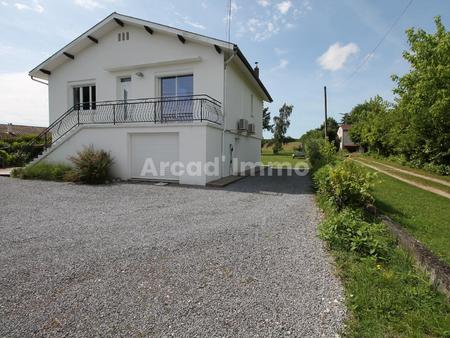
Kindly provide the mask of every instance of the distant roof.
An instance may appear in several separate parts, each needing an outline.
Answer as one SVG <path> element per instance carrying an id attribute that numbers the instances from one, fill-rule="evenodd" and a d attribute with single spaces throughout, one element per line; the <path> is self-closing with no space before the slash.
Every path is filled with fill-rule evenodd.
<path id="1" fill-rule="evenodd" d="M 266 101 L 272 102 L 273 100 L 268 91 L 254 70 L 237 45 L 233 43 L 191 32 L 141 19 L 114 12 L 108 16 L 52 55 L 29 72 L 30 76 L 46 80 L 48 80 L 52 70 L 67 62 L 69 58 L 73 58 L 80 51 L 98 42 L 100 38 L 115 28 L 117 24 L 122 25 L 125 23 L 140 26 L 150 32 L 157 31 L 168 33 L 176 34 L 187 40 L 194 40 L 199 43 L 210 45 L 215 48 L 219 52 L 223 51 L 231 54 L 235 53 L 238 57 L 244 70 L 256 86 L 260 88 Z"/>
<path id="2" fill-rule="evenodd" d="M 352 125 L 348 124 L 343 124 L 339 126 L 344 130 L 347 131 L 350 129 L 351 129 Z"/>
<path id="3" fill-rule="evenodd" d="M 15 136 L 32 134 L 35 135 L 39 134 L 47 128 L 45 127 L 30 126 L 22 125 L 16 125 L 0 124 L 0 137 L 2 138 L 10 136 Z"/>

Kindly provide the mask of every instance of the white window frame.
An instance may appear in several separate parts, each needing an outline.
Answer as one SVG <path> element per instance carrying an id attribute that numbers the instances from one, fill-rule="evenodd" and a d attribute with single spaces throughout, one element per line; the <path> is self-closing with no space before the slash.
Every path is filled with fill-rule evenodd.
<path id="1" fill-rule="evenodd" d="M 96 107 L 92 108 L 92 102 L 98 102 L 97 97 L 98 95 L 96 83 L 92 82 L 88 81 L 90 82 L 82 82 L 72 83 L 69 85 L 69 89 L 70 105 L 72 108 L 75 104 L 74 99 L 74 90 L 75 88 L 79 88 L 80 92 L 80 100 L 79 104 L 81 108 L 80 110 L 87 110 L 96 109 Z M 85 109 L 83 108 L 82 95 L 82 88 L 85 87 L 89 87 L 89 109 Z M 96 95 L 96 100 L 94 101 L 92 99 L 92 87 L 95 87 Z"/>

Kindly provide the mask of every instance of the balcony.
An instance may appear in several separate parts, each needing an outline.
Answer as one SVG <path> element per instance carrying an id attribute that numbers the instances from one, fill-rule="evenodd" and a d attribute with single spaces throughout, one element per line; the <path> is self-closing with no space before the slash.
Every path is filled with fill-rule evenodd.
<path id="1" fill-rule="evenodd" d="M 220 102 L 206 95 L 191 95 L 189 96 L 179 96 L 159 98 L 154 98 L 134 99 L 123 101 L 104 101 L 78 104 L 73 107 L 72 118 L 76 116 L 77 120 L 77 124 L 113 124 L 130 123 L 149 122 L 158 123 L 206 121 L 220 125 L 224 122 Z"/>
<path id="2" fill-rule="evenodd" d="M 38 143 L 43 143 L 43 149 L 48 148 L 77 126 L 84 125 L 92 125 L 109 124 L 114 125 L 130 123 L 184 123 L 207 122 L 219 125 L 223 125 L 223 117 L 221 103 L 207 95 L 192 95 L 188 96 L 179 96 L 159 98 L 152 98 L 134 99 L 123 101 L 101 101 L 77 104 L 72 107 L 55 121 L 38 136 L 30 145 L 34 145 Z"/>

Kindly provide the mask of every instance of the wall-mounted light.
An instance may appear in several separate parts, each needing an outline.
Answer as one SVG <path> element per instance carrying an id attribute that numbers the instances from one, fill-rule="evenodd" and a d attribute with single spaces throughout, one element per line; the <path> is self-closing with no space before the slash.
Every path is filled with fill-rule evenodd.
<path id="1" fill-rule="evenodd" d="M 141 78 L 145 77 L 143 76 L 145 75 L 141 72 L 137 72 L 135 75 Z"/>

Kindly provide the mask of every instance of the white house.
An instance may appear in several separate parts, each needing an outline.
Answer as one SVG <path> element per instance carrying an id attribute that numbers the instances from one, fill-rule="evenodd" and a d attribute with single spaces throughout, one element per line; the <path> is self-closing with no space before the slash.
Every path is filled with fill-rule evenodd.
<path id="1" fill-rule="evenodd" d="M 337 135 L 339 139 L 340 146 L 340 150 L 344 150 L 353 151 L 357 150 L 359 146 L 352 141 L 349 132 L 351 128 L 351 125 L 343 124 L 338 128 Z"/>
<path id="2" fill-rule="evenodd" d="M 62 162 L 85 146 L 92 145 L 96 148 L 110 151 L 114 159 L 113 174 L 123 179 L 142 178 L 178 181 L 183 184 L 205 185 L 209 181 L 239 173 L 241 169 L 239 165 L 232 166 L 232 158 L 236 163 L 249 162 L 255 163 L 260 161 L 260 143 L 262 136 L 262 118 L 263 102 L 273 100 L 259 78 L 259 68 L 253 69 L 236 44 L 116 13 L 113 13 L 30 71 L 32 79 L 48 83 L 50 125 L 45 134 L 48 144 L 46 151 L 33 161 Z M 211 165 L 205 170 L 204 166 L 216 162 L 219 170 L 213 170 Z"/>

